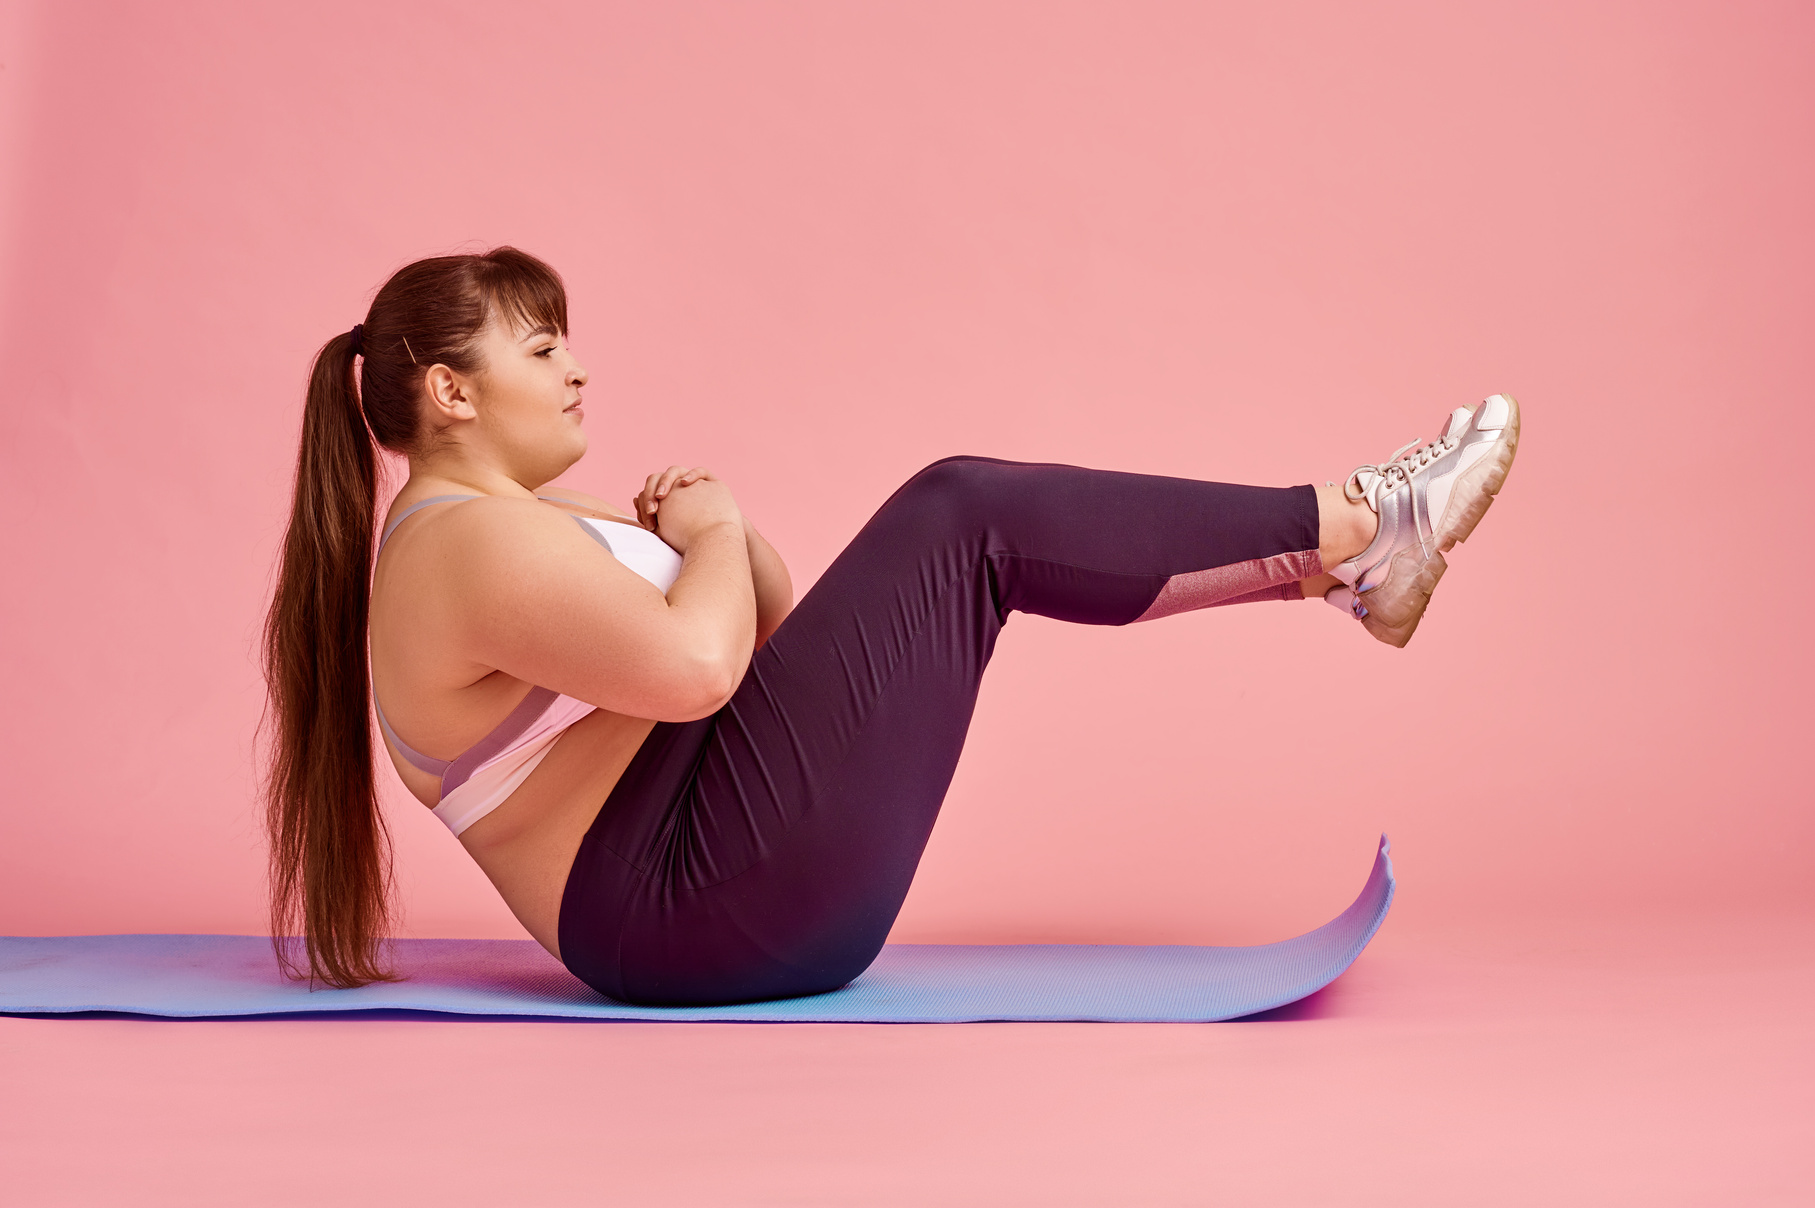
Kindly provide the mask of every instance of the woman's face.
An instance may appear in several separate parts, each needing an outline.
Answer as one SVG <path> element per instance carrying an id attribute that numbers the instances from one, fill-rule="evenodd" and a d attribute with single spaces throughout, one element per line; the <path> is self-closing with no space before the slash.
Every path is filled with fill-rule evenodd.
<path id="1" fill-rule="evenodd" d="M 564 334 L 547 327 L 526 331 L 495 320 L 485 328 L 479 343 L 484 369 L 465 383 L 471 393 L 477 441 L 505 473 L 531 487 L 550 480 L 579 460 L 586 450 L 580 390 L 589 377 L 567 346 Z"/>

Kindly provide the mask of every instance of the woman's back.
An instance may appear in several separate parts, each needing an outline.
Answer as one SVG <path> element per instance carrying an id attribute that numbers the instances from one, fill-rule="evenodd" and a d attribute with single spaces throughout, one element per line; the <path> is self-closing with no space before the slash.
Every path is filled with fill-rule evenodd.
<path id="1" fill-rule="evenodd" d="M 546 633 L 555 627 L 550 609 L 572 612 L 561 599 L 570 593 L 588 596 L 594 638 L 612 619 L 596 615 L 599 605 L 616 605 L 620 620 L 648 610 L 650 593 L 665 594 L 682 571 L 683 557 L 658 537 L 602 501 L 567 491 L 536 503 L 479 496 L 426 494 L 435 487 L 411 485 L 401 492 L 386 524 L 375 570 L 371 620 L 373 696 L 391 763 L 408 789 L 459 837 L 530 932 L 554 952 L 559 878 L 597 808 L 654 720 L 591 703 L 472 659 L 472 647 L 509 646 L 495 592 L 462 589 L 487 572 L 483 535 L 500 526 L 521 556 L 567 563 L 568 574 L 546 569 L 539 591 L 519 578 L 509 612 Z M 504 513 L 467 527 L 447 523 L 464 508 Z M 584 648 L 566 651 L 572 665 L 589 661 Z M 617 626 L 632 643 L 640 636 L 633 624 Z"/>

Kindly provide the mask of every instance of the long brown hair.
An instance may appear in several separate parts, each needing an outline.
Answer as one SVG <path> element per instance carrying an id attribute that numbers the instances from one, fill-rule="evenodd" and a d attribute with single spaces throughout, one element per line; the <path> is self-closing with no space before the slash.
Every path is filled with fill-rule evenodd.
<path id="1" fill-rule="evenodd" d="M 544 263 L 514 248 L 416 261 L 395 273 L 377 294 L 359 330 L 330 338 L 315 357 L 305 404 L 292 510 L 282 548 L 281 569 L 264 631 L 264 658 L 273 740 L 265 794 L 270 853 L 270 919 L 279 962 L 289 977 L 305 976 L 286 941 L 301 925 L 309 976 L 340 988 L 391 978 L 378 949 L 389 928 L 391 880 L 388 835 L 376 798 L 367 641 L 378 471 L 375 443 L 403 455 L 420 450 L 422 385 L 427 369 L 438 362 L 464 375 L 482 371 L 478 339 L 490 319 L 567 331 L 566 297 L 560 277 Z"/>

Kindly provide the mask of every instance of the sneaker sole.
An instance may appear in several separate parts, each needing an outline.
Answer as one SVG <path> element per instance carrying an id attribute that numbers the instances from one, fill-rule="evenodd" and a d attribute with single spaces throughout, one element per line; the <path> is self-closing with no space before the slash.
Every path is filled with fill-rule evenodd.
<path id="1" fill-rule="evenodd" d="M 1402 649 L 1415 633 L 1437 584 L 1447 571 L 1447 561 L 1440 552 L 1426 558 L 1415 548 L 1400 551 L 1394 559 L 1386 580 L 1381 587 L 1361 598 L 1370 610 L 1361 623 L 1378 640 Z M 1388 604 L 1375 597 L 1390 584 L 1396 588 Z"/>
<path id="2" fill-rule="evenodd" d="M 1436 551 L 1426 558 L 1418 548 L 1405 549 L 1395 556 L 1384 582 L 1362 598 L 1370 613 L 1361 622 L 1376 639 L 1402 649 L 1415 633 L 1438 582 L 1448 568 L 1444 554 L 1471 535 L 1504 483 L 1516 455 L 1520 432 L 1520 407 L 1511 395 L 1501 394 L 1510 407 L 1507 422 L 1489 455 L 1463 475 L 1453 492 L 1442 532 L 1436 536 Z"/>

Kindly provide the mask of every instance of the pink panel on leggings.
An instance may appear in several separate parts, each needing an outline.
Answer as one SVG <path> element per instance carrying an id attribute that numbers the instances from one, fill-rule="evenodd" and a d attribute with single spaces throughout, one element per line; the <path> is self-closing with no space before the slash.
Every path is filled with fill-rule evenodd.
<path id="1" fill-rule="evenodd" d="M 1321 573 L 1323 568 L 1319 551 L 1310 550 L 1287 553 L 1174 576 L 1169 579 L 1147 610 L 1136 621 L 1145 621 L 1243 599 L 1302 598 L 1302 589 L 1294 596 L 1273 590 Z"/>
<path id="2" fill-rule="evenodd" d="M 1301 583 L 1295 580 L 1270 586 L 1229 598 L 1216 601 L 1213 606 L 1218 607 L 1271 600 L 1284 601 L 1302 600 L 1306 597 Z"/>

